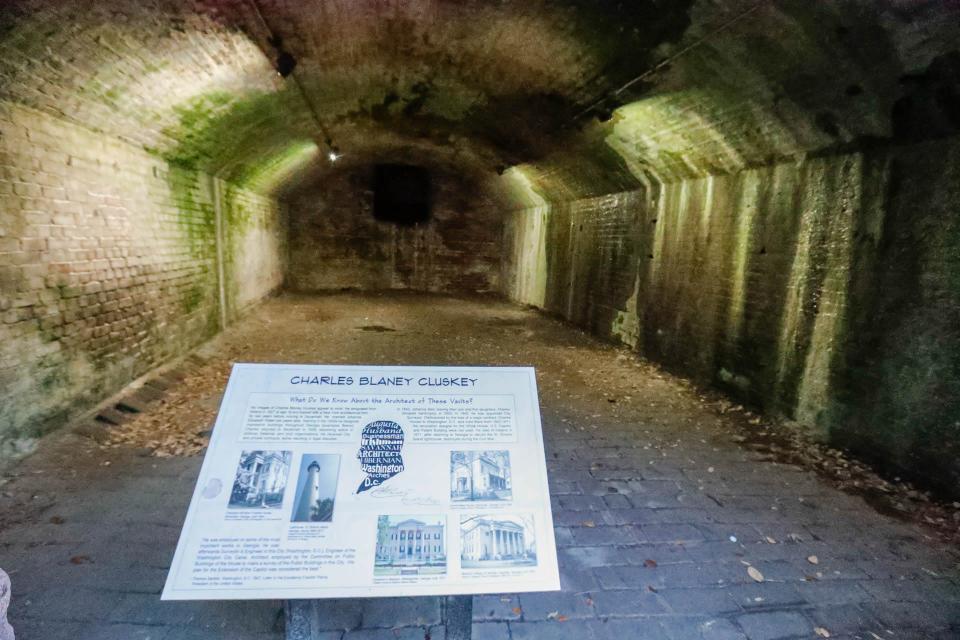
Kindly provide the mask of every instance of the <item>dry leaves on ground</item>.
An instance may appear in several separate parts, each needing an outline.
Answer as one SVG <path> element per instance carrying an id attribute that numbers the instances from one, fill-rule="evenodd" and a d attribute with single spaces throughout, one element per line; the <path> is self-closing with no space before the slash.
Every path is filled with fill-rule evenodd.
<path id="1" fill-rule="evenodd" d="M 111 434 L 110 445 L 126 445 L 150 449 L 152 454 L 159 457 L 200 455 L 209 443 L 209 433 L 218 411 L 217 399 L 224 389 L 230 370 L 230 362 L 212 362 L 188 372 L 182 381 L 170 388 L 163 397 L 129 422 L 115 428 Z"/>
<path id="2" fill-rule="evenodd" d="M 907 521 L 918 522 L 935 531 L 940 539 L 955 543 L 960 541 L 960 502 L 949 503 L 938 499 L 929 491 L 919 490 L 899 477 L 885 478 L 868 464 L 819 441 L 816 434 L 798 423 L 769 417 L 761 418 L 713 390 L 707 391 L 700 389 L 698 393 L 701 403 L 711 405 L 718 415 L 729 417 L 729 424 L 736 432 L 730 439 L 761 455 L 761 459 L 796 465 L 811 469 L 843 491 L 862 496 L 877 509 Z"/>

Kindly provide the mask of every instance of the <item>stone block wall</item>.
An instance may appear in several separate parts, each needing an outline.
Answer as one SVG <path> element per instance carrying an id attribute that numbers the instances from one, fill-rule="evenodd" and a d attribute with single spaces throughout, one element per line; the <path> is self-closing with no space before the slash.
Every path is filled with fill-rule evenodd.
<path id="1" fill-rule="evenodd" d="M 896 469 L 910 472 L 955 494 L 960 486 L 960 285 L 960 141 L 954 138 L 907 146 L 819 157 L 724 175 L 688 179 L 605 197 L 556 203 L 510 212 L 505 223 L 503 283 L 508 297 L 560 315 L 600 335 L 623 342 L 673 370 L 725 389 L 754 406 L 786 415 L 814 428 L 825 438 Z"/>
<path id="2" fill-rule="evenodd" d="M 305 292 L 342 289 L 407 289 L 436 292 L 490 292 L 499 290 L 501 225 L 501 211 L 480 197 L 477 190 L 453 176 L 434 172 L 433 215 L 430 222 L 412 228 L 376 220 L 373 215 L 372 166 L 344 168 L 312 186 L 289 197 L 289 266 L 287 284 L 292 290 Z"/>
<path id="3" fill-rule="evenodd" d="M 140 148 L 20 105 L 0 102 L 0 390 L 0 459 L 29 445 L 31 439 L 119 390 L 138 376 L 188 350 L 219 330 L 219 305 L 213 180 L 204 174 L 173 167 Z M 223 189 L 226 290 L 229 316 L 278 287 L 282 276 L 282 215 L 273 200 L 230 187 Z"/>

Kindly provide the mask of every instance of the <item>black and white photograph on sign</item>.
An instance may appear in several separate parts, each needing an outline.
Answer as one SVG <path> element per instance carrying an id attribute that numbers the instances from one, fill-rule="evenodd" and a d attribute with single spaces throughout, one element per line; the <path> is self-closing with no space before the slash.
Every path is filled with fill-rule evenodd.
<path id="1" fill-rule="evenodd" d="M 510 500 L 512 496 L 512 484 L 509 451 L 452 451 L 450 465 L 451 499 L 455 501 L 493 501 Z"/>
<path id="2" fill-rule="evenodd" d="M 485 515 L 460 516 L 461 565 L 463 569 L 532 566 L 537 565 L 536 546 L 532 514 L 520 515 L 489 514 Z"/>
<path id="3" fill-rule="evenodd" d="M 333 520 L 334 507 L 340 462 L 340 456 L 335 454 L 303 454 L 299 468 L 291 522 L 310 522 L 327 523 Z"/>
<path id="4" fill-rule="evenodd" d="M 233 509 L 256 508 L 281 509 L 292 459 L 292 451 L 282 451 L 246 450 L 242 452 L 237 468 L 228 506 Z"/>
<path id="5" fill-rule="evenodd" d="M 403 575 L 433 575 L 446 573 L 446 550 L 445 517 L 441 515 L 382 515 L 378 518 L 374 576 Z"/>

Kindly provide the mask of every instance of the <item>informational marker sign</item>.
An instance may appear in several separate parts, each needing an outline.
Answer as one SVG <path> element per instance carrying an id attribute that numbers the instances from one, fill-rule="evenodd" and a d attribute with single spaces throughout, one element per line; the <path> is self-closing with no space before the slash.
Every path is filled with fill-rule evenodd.
<path id="1" fill-rule="evenodd" d="M 558 590 L 560 586 L 534 370 L 530 368 L 478 367 L 387 367 L 236 364 L 233 368 L 162 596 L 166 600 L 223 599 L 282 599 L 491 593 Z"/>

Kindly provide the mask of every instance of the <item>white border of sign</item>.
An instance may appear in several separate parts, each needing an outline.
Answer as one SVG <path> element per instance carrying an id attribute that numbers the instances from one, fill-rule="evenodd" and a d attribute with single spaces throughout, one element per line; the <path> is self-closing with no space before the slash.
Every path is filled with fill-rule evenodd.
<path id="1" fill-rule="evenodd" d="M 235 364 L 230 377 L 162 595 L 163 600 L 250 599 L 288 599 L 471 594 L 559 590 L 560 585 L 535 374 L 530 367 L 455 367 L 259 364 Z"/>

